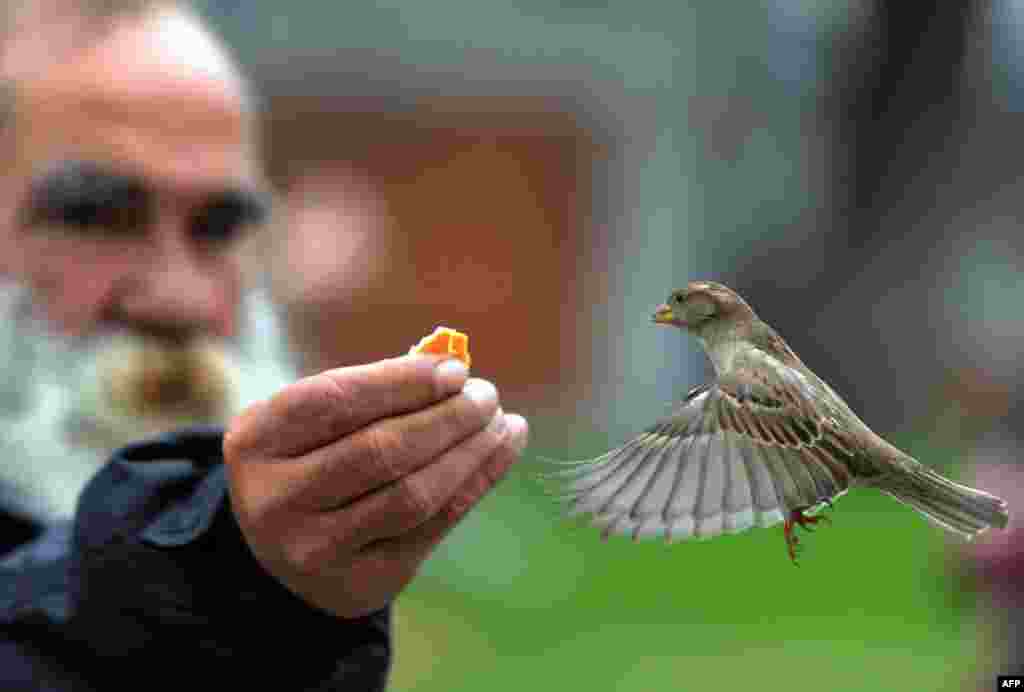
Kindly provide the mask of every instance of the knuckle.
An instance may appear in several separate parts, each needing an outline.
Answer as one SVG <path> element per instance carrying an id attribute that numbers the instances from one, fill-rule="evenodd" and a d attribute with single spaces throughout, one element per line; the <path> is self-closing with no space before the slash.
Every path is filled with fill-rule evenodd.
<path id="1" fill-rule="evenodd" d="M 311 537 L 304 541 L 293 541 L 284 547 L 284 557 L 290 571 L 303 576 L 313 576 L 321 573 L 329 561 L 329 542 L 322 537 Z"/>
<path id="2" fill-rule="evenodd" d="M 324 394 L 319 403 L 321 407 L 319 411 L 320 417 L 330 420 L 347 422 L 355 417 L 361 397 L 359 384 L 351 378 L 343 378 L 331 373 L 322 373 L 325 385 Z"/>
<path id="3" fill-rule="evenodd" d="M 451 512 L 454 517 L 459 518 L 465 515 L 477 505 L 494 487 L 501 479 L 504 474 L 500 469 L 494 469 L 491 464 L 485 464 L 477 473 L 472 476 L 456 495 L 451 504 Z"/>
<path id="4" fill-rule="evenodd" d="M 339 377 L 335 373 L 325 372 L 300 379 L 279 391 L 269 402 L 269 412 L 273 419 L 305 425 L 314 424 L 319 420 L 337 417 L 339 408 L 343 414 L 349 413 L 354 406 L 359 394 L 357 385 Z"/>
<path id="5" fill-rule="evenodd" d="M 397 496 L 397 513 L 402 519 L 404 524 L 410 527 L 418 525 L 428 520 L 435 512 L 434 504 L 429 493 L 415 476 L 407 476 L 396 482 Z"/>
<path id="6" fill-rule="evenodd" d="M 308 404 L 308 390 L 315 387 L 315 377 L 306 377 L 296 381 L 278 391 L 269 401 L 270 414 L 277 419 L 288 419 L 294 416 L 297 412 L 301 412 Z"/>
<path id="7" fill-rule="evenodd" d="M 338 527 L 332 524 L 323 524 L 318 526 L 308 526 L 289 534 L 282 545 L 281 554 L 290 572 L 306 576 L 322 576 L 326 571 L 338 566 L 343 559 L 352 552 L 353 547 L 350 540 L 354 535 L 349 531 L 338 531 Z"/>
<path id="8" fill-rule="evenodd" d="M 395 461 L 401 452 L 402 446 L 399 434 L 389 430 L 382 426 L 366 429 L 365 436 L 365 452 L 366 462 L 373 477 L 382 482 L 390 482 L 396 480 L 399 475 Z"/>
<path id="9" fill-rule="evenodd" d="M 324 422 L 338 418 L 338 409 L 352 406 L 351 402 L 342 400 L 337 393 L 337 386 L 328 378 L 319 375 L 301 379 L 282 389 L 268 402 L 266 414 L 263 418 L 273 426 L 273 434 L 265 433 L 267 444 L 272 448 L 287 446 L 289 442 L 303 436 L 305 431 L 322 427 Z"/>

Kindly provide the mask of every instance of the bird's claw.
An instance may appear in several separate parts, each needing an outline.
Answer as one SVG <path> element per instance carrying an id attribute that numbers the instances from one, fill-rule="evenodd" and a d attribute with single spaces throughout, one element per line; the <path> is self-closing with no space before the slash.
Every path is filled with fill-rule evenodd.
<path id="1" fill-rule="evenodd" d="M 795 567 L 798 566 L 797 559 L 797 552 L 801 549 L 799 543 L 799 539 L 793 530 L 793 524 L 788 519 L 784 525 L 784 536 L 789 556 Z"/>
<path id="2" fill-rule="evenodd" d="M 827 523 L 831 523 L 831 519 L 825 515 L 817 516 L 808 516 L 803 513 L 809 508 L 806 507 L 802 508 L 791 510 L 789 517 L 784 524 L 784 536 L 787 547 L 787 551 L 791 560 L 795 566 L 799 566 L 797 562 L 797 556 L 798 552 L 801 548 L 799 540 L 794 530 L 797 525 L 809 532 L 814 532 L 810 527 L 822 521 Z M 830 501 L 828 506 L 831 507 Z"/>

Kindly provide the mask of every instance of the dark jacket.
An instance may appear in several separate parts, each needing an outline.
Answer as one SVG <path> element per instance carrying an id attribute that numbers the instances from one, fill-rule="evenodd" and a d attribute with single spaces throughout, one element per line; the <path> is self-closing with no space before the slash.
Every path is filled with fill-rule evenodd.
<path id="1" fill-rule="evenodd" d="M 359 619 L 343 620 L 308 606 L 260 568 L 245 543 L 229 507 L 221 450 L 222 430 L 193 429 L 124 448 L 92 480 L 82 495 L 74 523 L 53 526 L 41 537 L 6 556 L 0 564 L 0 690 L 25 690 L 188 689 L 383 690 L 391 656 L 388 610 Z M 136 677 L 140 665 L 147 677 Z"/>

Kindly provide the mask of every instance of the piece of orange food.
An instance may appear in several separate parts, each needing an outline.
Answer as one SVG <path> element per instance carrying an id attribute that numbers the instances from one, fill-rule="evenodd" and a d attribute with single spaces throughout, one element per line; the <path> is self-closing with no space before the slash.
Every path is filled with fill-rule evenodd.
<path id="1" fill-rule="evenodd" d="M 448 327 L 438 326 L 433 333 L 421 339 L 418 344 L 412 347 L 408 353 L 413 354 L 419 353 L 423 354 L 452 355 L 463 361 L 468 368 L 471 364 L 471 359 L 468 347 L 468 335 Z"/>

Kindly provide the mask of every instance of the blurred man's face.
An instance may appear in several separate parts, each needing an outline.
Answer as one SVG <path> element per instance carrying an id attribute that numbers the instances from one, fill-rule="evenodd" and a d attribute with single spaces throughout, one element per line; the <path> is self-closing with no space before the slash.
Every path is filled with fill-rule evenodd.
<path id="1" fill-rule="evenodd" d="M 198 29 L 178 14 L 125 19 L 110 34 L 25 82 L 18 95 L 13 168 L 7 180 L 14 216 L 6 226 L 0 248 L 12 251 L 14 270 L 32 289 L 36 304 L 57 332 L 78 337 L 111 327 L 136 329 L 171 339 L 202 333 L 226 338 L 234 332 L 241 277 L 233 249 L 240 233 L 264 212 L 240 85 L 227 67 L 203 56 Z"/>
<path id="2" fill-rule="evenodd" d="M 7 271 L 29 298 L 0 316 L 11 324 L 13 350 L 0 354 L 0 367 L 31 391 L 14 411 L 33 446 L 51 444 L 50 439 L 103 451 L 143 436 L 189 423 L 223 421 L 231 412 L 234 392 L 227 346 L 235 335 L 242 287 L 238 240 L 267 215 L 242 82 L 216 44 L 191 18 L 169 10 L 123 20 L 105 35 L 34 71 L 8 57 L 7 70 L 21 73 L 13 133 L 0 147 L 0 271 Z M 60 392 L 59 414 L 54 414 L 54 392 Z"/>

